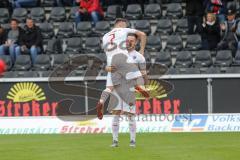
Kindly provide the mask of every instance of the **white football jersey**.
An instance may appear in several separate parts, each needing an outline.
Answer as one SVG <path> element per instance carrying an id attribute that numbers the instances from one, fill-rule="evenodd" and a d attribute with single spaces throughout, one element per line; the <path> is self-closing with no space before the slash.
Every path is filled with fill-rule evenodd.
<path id="1" fill-rule="evenodd" d="M 129 33 L 136 33 L 137 30 L 129 28 L 114 28 L 114 29 L 107 33 L 103 36 L 103 47 L 105 51 L 107 58 L 107 65 L 111 65 L 111 60 L 113 55 L 114 56 L 116 54 L 122 53 L 127 55 L 126 45 L 127 37 Z M 111 50 L 109 49 L 112 48 Z"/>
<path id="2" fill-rule="evenodd" d="M 144 56 L 135 50 L 132 51 L 128 53 L 129 55 L 129 59 L 132 59 L 129 61 L 131 61 L 137 65 L 140 66 L 140 63 L 141 64 L 146 64 L 146 61 Z M 130 80 L 128 79 L 134 79 L 143 75 L 141 73 L 140 71 L 134 71 L 136 72 L 131 72 L 127 73 L 126 78 L 126 79 Z M 139 70 L 141 70 L 141 69 L 139 66 Z"/>
<path id="3" fill-rule="evenodd" d="M 145 57 L 141 54 L 135 50 L 132 51 L 128 53 L 131 58 L 133 59 L 134 63 L 138 64 L 141 63 L 146 63 Z"/>

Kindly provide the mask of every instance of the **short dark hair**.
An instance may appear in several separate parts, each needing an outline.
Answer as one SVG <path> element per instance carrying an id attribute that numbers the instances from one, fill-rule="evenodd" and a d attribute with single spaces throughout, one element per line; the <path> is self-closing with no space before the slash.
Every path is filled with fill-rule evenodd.
<path id="1" fill-rule="evenodd" d="M 136 38 L 137 40 L 138 36 L 134 33 L 129 33 L 128 36 L 131 36 Z"/>
<path id="2" fill-rule="evenodd" d="M 32 20 L 34 23 L 34 21 L 31 17 L 27 17 L 26 20 L 27 21 L 28 20 Z"/>
<path id="3" fill-rule="evenodd" d="M 118 18 L 116 19 L 114 24 L 116 24 L 120 22 L 123 22 L 128 23 L 127 19 L 122 18 Z"/>
<path id="4" fill-rule="evenodd" d="M 10 22 L 15 21 L 17 23 L 18 23 L 20 22 L 16 19 L 12 18 L 10 21 Z"/>

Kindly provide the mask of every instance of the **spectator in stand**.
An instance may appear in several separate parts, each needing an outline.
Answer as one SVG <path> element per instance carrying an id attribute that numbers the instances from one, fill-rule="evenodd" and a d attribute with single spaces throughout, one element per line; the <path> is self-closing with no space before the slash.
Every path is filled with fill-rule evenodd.
<path id="1" fill-rule="evenodd" d="M 238 25 L 238 21 L 235 19 L 236 15 L 236 9 L 234 8 L 229 8 L 227 12 L 227 19 L 224 23 L 220 24 L 221 30 L 221 32 L 222 40 L 219 42 L 218 47 L 219 50 L 224 49 L 228 49 L 232 50 L 233 54 L 236 51 L 238 42 L 238 38 L 236 34 L 237 27 Z"/>
<path id="2" fill-rule="evenodd" d="M 240 23 L 238 21 L 237 26 L 237 28 L 236 32 L 238 40 L 238 50 L 240 50 Z"/>
<path id="3" fill-rule="evenodd" d="M 80 5 L 80 0 L 75 0 L 74 3 L 76 5 Z"/>
<path id="4" fill-rule="evenodd" d="M 145 0 L 104 0 L 103 3 L 104 4 L 108 6 L 109 5 L 117 5 L 115 4 L 123 6 L 123 10 L 126 11 L 128 5 L 131 4 L 140 4 L 143 11 L 144 11 L 144 4 L 148 2 Z M 156 3 L 160 3 L 162 1 L 160 0 L 156 0 L 156 2 Z M 155 0 L 152 0 L 151 3 L 154 3 L 155 1 Z"/>
<path id="5" fill-rule="evenodd" d="M 227 0 L 205 0 L 204 3 L 204 7 L 205 7 L 207 12 L 211 12 L 215 14 L 217 17 L 220 24 L 224 22 L 227 19 L 225 18 L 227 7 Z"/>
<path id="6" fill-rule="evenodd" d="M 6 40 L 6 33 L 5 29 L 1 26 L 0 27 L 0 44 L 4 44 Z"/>
<path id="7" fill-rule="evenodd" d="M 6 40 L 6 33 L 3 27 L 0 26 L 0 45 L 4 44 Z"/>
<path id="8" fill-rule="evenodd" d="M 6 54 L 9 53 L 13 61 L 14 61 L 17 55 L 15 53 L 15 48 L 18 46 L 20 37 L 23 36 L 24 32 L 24 30 L 18 26 L 18 21 L 16 19 L 12 19 L 10 23 L 11 27 L 11 28 L 8 32 L 7 34 L 7 38 L 5 42 L 0 47 L 0 55 Z"/>
<path id="9" fill-rule="evenodd" d="M 96 24 L 96 22 L 97 22 L 103 17 L 104 13 L 99 1 L 100 0 L 81 0 L 80 2 L 80 6 L 79 11 L 77 11 L 75 15 L 76 23 L 78 23 L 82 21 L 83 20 L 89 19 L 88 18 L 90 15 L 91 17 L 91 18 L 94 24 Z"/>
<path id="10" fill-rule="evenodd" d="M 12 6 L 9 0 L 0 0 L 0 8 L 8 8 L 9 12 L 12 13 Z"/>
<path id="11" fill-rule="evenodd" d="M 1 0 L 0 3 L 0 8 L 7 8 L 11 5 L 10 4 L 9 0 Z"/>
<path id="12" fill-rule="evenodd" d="M 33 62 L 34 62 L 37 55 L 41 52 L 42 48 L 42 37 L 40 29 L 36 26 L 31 18 L 27 18 L 26 22 L 25 31 L 23 35 L 22 37 L 21 35 L 19 42 L 20 46 L 16 47 L 16 55 L 20 55 L 22 53 L 30 54 Z"/>
<path id="13" fill-rule="evenodd" d="M 202 0 L 187 0 L 186 3 L 186 13 L 188 21 L 188 34 L 193 34 L 194 32 L 194 28 L 196 24 L 196 32 L 200 33 L 201 24 L 202 26 L 202 21 L 204 14 L 204 9 Z"/>
<path id="14" fill-rule="evenodd" d="M 37 5 L 41 2 L 38 0 L 13 0 L 12 2 L 13 8 L 29 7 L 34 7 L 39 6 Z"/>
<path id="15" fill-rule="evenodd" d="M 75 0 L 55 0 L 55 2 L 57 6 L 62 6 L 60 7 L 65 6 L 74 6 L 75 4 Z"/>
<path id="16" fill-rule="evenodd" d="M 202 48 L 207 50 L 211 50 L 216 49 L 217 45 L 219 42 L 221 37 L 220 36 L 220 27 L 218 22 L 216 18 L 216 15 L 212 13 L 207 13 L 206 18 L 204 17 L 203 23 L 200 31 L 202 38 Z"/>

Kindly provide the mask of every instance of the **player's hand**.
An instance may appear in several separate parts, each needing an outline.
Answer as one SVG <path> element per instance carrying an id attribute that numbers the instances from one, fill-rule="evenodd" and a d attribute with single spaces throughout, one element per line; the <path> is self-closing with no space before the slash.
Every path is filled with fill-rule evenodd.
<path id="1" fill-rule="evenodd" d="M 116 66 L 108 66 L 104 69 L 108 72 L 115 72 L 116 70 Z"/>
<path id="2" fill-rule="evenodd" d="M 225 23 L 224 25 L 223 23 L 221 24 L 220 25 L 221 30 L 225 31 L 226 29 Z"/>
<path id="3" fill-rule="evenodd" d="M 21 46 L 21 51 L 23 51 L 23 52 L 27 50 L 27 46 L 26 45 L 22 45 L 24 46 Z"/>
<path id="4" fill-rule="evenodd" d="M 140 50 L 139 53 L 143 55 L 144 55 L 144 50 Z"/>

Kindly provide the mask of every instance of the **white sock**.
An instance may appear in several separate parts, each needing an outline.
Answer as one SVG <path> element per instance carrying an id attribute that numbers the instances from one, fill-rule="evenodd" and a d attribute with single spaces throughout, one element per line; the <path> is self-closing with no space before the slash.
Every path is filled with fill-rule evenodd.
<path id="1" fill-rule="evenodd" d="M 100 99 L 100 103 L 103 103 L 103 105 L 108 98 L 112 91 L 110 90 L 112 89 L 106 88 L 102 93 Z"/>
<path id="2" fill-rule="evenodd" d="M 118 141 L 119 126 L 119 120 L 120 116 L 118 115 L 114 115 L 112 122 L 112 131 L 113 141 L 116 140 L 114 141 Z"/>
<path id="3" fill-rule="evenodd" d="M 129 118 L 129 127 L 130 137 L 130 141 L 134 141 L 135 143 L 136 139 L 136 123 L 135 116 L 131 116 L 127 117 Z"/>

